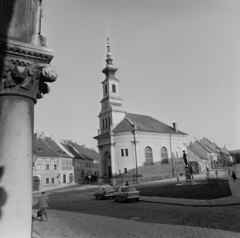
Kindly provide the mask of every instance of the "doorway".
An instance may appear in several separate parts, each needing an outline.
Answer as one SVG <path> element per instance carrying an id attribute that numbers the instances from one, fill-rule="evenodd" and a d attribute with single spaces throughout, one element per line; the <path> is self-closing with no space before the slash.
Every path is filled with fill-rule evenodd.
<path id="1" fill-rule="evenodd" d="M 40 183 L 40 181 L 38 177 L 37 176 L 33 176 L 33 191 L 39 191 Z"/>

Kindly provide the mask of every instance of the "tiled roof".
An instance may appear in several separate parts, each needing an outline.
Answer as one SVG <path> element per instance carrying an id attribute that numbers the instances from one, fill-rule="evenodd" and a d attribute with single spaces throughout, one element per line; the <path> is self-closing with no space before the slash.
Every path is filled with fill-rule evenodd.
<path id="1" fill-rule="evenodd" d="M 203 139 L 199 141 L 201 142 L 201 143 L 205 145 L 213 151 L 213 152 L 217 153 L 218 152 L 217 149 L 218 147 L 220 151 L 220 147 L 216 145 L 216 144 L 209 141 L 205 139 Z"/>
<path id="2" fill-rule="evenodd" d="M 43 140 L 56 152 L 58 153 L 60 157 L 69 158 L 73 158 L 70 156 L 59 146 L 58 145 L 54 140 L 49 137 L 45 137 Z"/>
<path id="3" fill-rule="evenodd" d="M 128 121 L 130 121 L 137 127 L 136 131 L 148 132 L 159 133 L 176 134 L 180 134 L 187 135 L 187 134 L 183 132 L 178 130 L 177 133 L 174 129 L 174 128 L 167 125 L 149 116 L 134 114 L 130 113 L 126 113 L 124 119 L 115 127 L 113 131 L 114 133 L 125 132 L 131 132 L 132 128 L 132 124 Z"/>
<path id="4" fill-rule="evenodd" d="M 49 146 L 41 137 L 37 138 L 36 134 L 34 134 L 34 152 L 35 152 L 37 156 L 48 157 L 60 157 L 58 153 L 57 153 L 50 147 Z"/>
<path id="5" fill-rule="evenodd" d="M 188 149 L 195 153 L 196 154 L 202 159 L 208 160 L 208 158 L 204 152 L 203 154 L 203 152 L 199 147 L 195 147 L 193 144 L 192 146 L 188 146 Z"/>
<path id="6" fill-rule="evenodd" d="M 74 154 L 72 155 L 76 158 L 84 159 L 85 157 L 79 153 L 78 152 L 78 151 L 71 146 L 71 145 L 63 143 L 60 144 L 68 151 L 72 154 Z"/>
<path id="7" fill-rule="evenodd" d="M 222 147 L 221 150 L 221 152 L 227 155 L 230 155 L 229 151 L 224 147 Z"/>
<path id="8" fill-rule="evenodd" d="M 76 143 L 69 141 L 68 140 L 69 145 L 71 145 L 73 147 L 81 154 L 85 157 L 89 159 L 95 160 L 99 161 L 100 159 L 100 155 L 94 150 L 86 148 L 83 146 L 79 145 Z"/>

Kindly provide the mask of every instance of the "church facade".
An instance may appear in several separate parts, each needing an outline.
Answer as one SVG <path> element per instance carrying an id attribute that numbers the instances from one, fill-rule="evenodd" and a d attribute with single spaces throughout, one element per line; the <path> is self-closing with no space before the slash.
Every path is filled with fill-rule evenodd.
<path id="1" fill-rule="evenodd" d="M 130 113 L 126 112 L 122 106 L 122 99 L 119 92 L 119 80 L 115 77 L 115 73 L 118 69 L 112 65 L 112 58 L 109 44 L 107 50 L 106 66 L 102 71 L 106 76 L 102 83 L 103 93 L 103 97 L 101 101 L 101 110 L 99 114 L 99 126 L 98 135 L 94 138 L 98 141 L 98 145 L 100 157 L 100 175 L 105 181 L 114 184 L 121 184 L 127 181 L 131 183 L 138 183 L 162 179 L 184 174 L 184 163 L 182 159 L 183 150 L 186 150 L 186 138 L 187 134 L 177 129 L 177 123 L 173 123 L 173 126 L 167 125 L 149 116 Z"/>

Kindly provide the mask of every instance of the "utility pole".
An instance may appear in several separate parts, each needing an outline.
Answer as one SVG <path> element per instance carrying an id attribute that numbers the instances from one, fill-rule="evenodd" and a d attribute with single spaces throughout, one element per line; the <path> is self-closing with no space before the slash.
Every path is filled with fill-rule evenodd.
<path id="1" fill-rule="evenodd" d="M 136 143 L 136 139 L 135 132 L 136 128 L 134 124 L 132 126 L 132 132 L 134 137 L 133 144 L 134 142 L 135 152 L 135 156 L 136 170 L 136 183 L 138 183 L 138 171 L 137 158 L 137 154 Z"/>

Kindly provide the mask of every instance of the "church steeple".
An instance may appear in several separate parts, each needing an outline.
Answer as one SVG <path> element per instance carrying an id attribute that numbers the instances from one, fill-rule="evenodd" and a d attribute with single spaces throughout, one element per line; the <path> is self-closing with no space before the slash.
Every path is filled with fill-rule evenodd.
<path id="1" fill-rule="evenodd" d="M 106 134 L 104 133 L 110 132 L 110 128 L 118 123 L 124 118 L 125 114 L 125 112 L 122 107 L 122 99 L 120 98 L 119 91 L 119 84 L 120 80 L 119 80 L 115 77 L 115 73 L 118 69 L 114 67 L 112 61 L 113 61 L 110 49 L 109 39 L 108 37 L 107 44 L 106 66 L 102 71 L 106 77 L 102 83 L 103 87 L 103 97 L 101 101 L 102 107 L 99 115 L 100 121 L 101 134 Z"/>
<path id="2" fill-rule="evenodd" d="M 106 63 L 107 63 L 105 68 L 101 71 L 107 76 L 105 77 L 109 77 L 115 79 L 116 79 L 114 75 L 117 70 L 118 70 L 117 68 L 113 66 L 112 62 L 113 60 L 111 56 L 110 47 L 109 41 L 108 40 L 107 42 L 107 56 Z M 107 39 L 109 40 L 109 38 Z"/>

